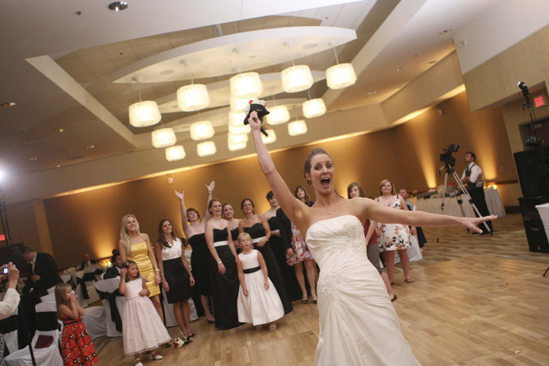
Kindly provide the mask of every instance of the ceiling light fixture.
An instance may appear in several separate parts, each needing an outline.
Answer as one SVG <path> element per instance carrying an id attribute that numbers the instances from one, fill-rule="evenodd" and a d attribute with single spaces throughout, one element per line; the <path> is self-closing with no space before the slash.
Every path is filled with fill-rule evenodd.
<path id="1" fill-rule="evenodd" d="M 167 161 L 176 161 L 184 159 L 186 157 L 186 153 L 183 146 L 179 145 L 175 145 L 177 146 L 171 146 L 167 148 L 166 148 L 165 152 Z"/>
<path id="2" fill-rule="evenodd" d="M 247 143 L 246 142 L 240 143 L 231 143 L 229 140 L 228 143 L 228 149 L 231 151 L 236 151 L 241 150 L 247 147 Z"/>
<path id="3" fill-rule="evenodd" d="M 196 141 L 201 140 L 205 140 L 210 138 L 214 136 L 215 132 L 213 125 L 210 121 L 202 121 L 193 123 L 190 127 L 191 138 Z"/>
<path id="4" fill-rule="evenodd" d="M 234 126 L 229 125 L 229 133 L 233 135 L 245 134 L 249 134 L 251 132 L 251 128 L 250 125 L 244 125 L 236 127 Z"/>
<path id="5" fill-rule="evenodd" d="M 307 126 L 304 120 L 297 120 L 299 121 L 295 121 L 288 124 L 288 132 L 290 136 L 296 136 L 304 134 L 308 131 Z"/>
<path id="6" fill-rule="evenodd" d="M 430 65 L 434 64 L 438 62 L 437 60 L 434 60 L 427 63 Z"/>
<path id="7" fill-rule="evenodd" d="M 172 128 L 162 128 L 152 132 L 152 143 L 154 147 L 158 148 L 162 148 L 170 146 L 175 145 L 176 141 L 177 141 L 175 133 Z"/>
<path id="8" fill-rule="evenodd" d="M 400 86 L 396 86 L 396 89 L 399 89 L 403 87 L 402 85 L 398 85 Z"/>
<path id="9" fill-rule="evenodd" d="M 375 91 L 371 91 L 367 94 L 372 95 L 378 93 Z"/>
<path id="10" fill-rule="evenodd" d="M 208 156 L 213 155 L 217 152 L 215 144 L 213 141 L 207 141 L 197 145 L 197 153 L 200 157 L 204 157 Z"/>
<path id="11" fill-rule="evenodd" d="M 438 33 L 441 35 L 443 35 L 448 33 L 452 31 L 452 29 L 447 29 L 446 30 L 442 30 L 442 31 Z"/>
<path id="12" fill-rule="evenodd" d="M 317 99 L 312 99 L 307 101 L 303 103 L 302 107 L 303 111 L 303 115 L 307 118 L 313 118 L 321 116 L 325 114 L 327 110 L 325 103 L 322 98 L 315 98 Z"/>
<path id="13" fill-rule="evenodd" d="M 93 149 L 96 147 L 94 145 L 90 145 L 85 148 L 87 149 Z"/>
<path id="14" fill-rule="evenodd" d="M 290 114 L 288 109 L 286 106 L 282 105 L 283 106 L 275 106 L 271 108 L 269 108 L 269 112 L 271 112 L 266 116 L 267 122 L 271 125 L 277 125 L 285 123 L 289 121 L 290 119 Z"/>
<path id="15" fill-rule="evenodd" d="M 229 125 L 232 126 L 236 127 L 243 126 L 244 124 L 244 119 L 246 118 L 247 114 L 243 112 L 237 113 L 231 111 L 230 113 L 229 111 Z"/>
<path id="16" fill-rule="evenodd" d="M 397 73 L 398 71 L 402 71 L 406 68 L 403 66 L 401 67 L 396 69 Z"/>
<path id="17" fill-rule="evenodd" d="M 457 48 L 463 48 L 467 43 L 467 41 L 466 40 L 462 40 L 460 41 L 455 44 Z"/>
<path id="18" fill-rule="evenodd" d="M 264 89 L 260 78 L 258 72 L 248 72 L 246 73 L 238 74 L 230 78 L 230 84 L 231 96 L 238 99 L 250 99 L 262 94 Z"/>
<path id="19" fill-rule="evenodd" d="M 236 144 L 247 143 L 249 138 L 247 134 L 245 134 L 233 135 L 229 133 L 228 136 L 228 141 L 229 145 L 234 144 Z"/>
<path id="20" fill-rule="evenodd" d="M 267 129 L 266 132 L 269 135 L 267 136 L 263 135 L 265 134 L 261 134 L 262 139 L 264 143 L 265 144 L 269 144 L 274 142 L 278 139 L 277 138 L 275 131 L 272 129 Z"/>
<path id="21" fill-rule="evenodd" d="M 37 157 L 33 157 L 28 160 L 33 161 L 35 161 L 39 159 Z"/>
<path id="22" fill-rule="evenodd" d="M 113 11 L 118 12 L 124 10 L 129 6 L 127 2 L 123 2 L 118 1 L 120 2 L 114 2 L 108 5 L 108 8 Z"/>
<path id="23" fill-rule="evenodd" d="M 52 133 L 63 133 L 64 131 L 64 129 L 60 128 L 59 129 L 53 130 Z"/>
<path id="24" fill-rule="evenodd" d="M 200 84 L 194 84 L 194 80 L 191 72 L 190 74 L 191 78 L 191 85 L 187 85 L 182 87 L 177 90 L 177 94 L 178 106 L 182 111 L 188 112 L 200 110 L 208 107 L 211 101 L 206 85 Z M 183 61 L 182 62 L 187 68 L 187 63 Z"/>
<path id="25" fill-rule="evenodd" d="M 154 101 L 141 101 L 141 89 L 140 84 L 137 79 L 134 78 L 134 81 L 137 82 L 139 90 L 139 102 L 134 104 L 130 105 L 129 110 L 129 120 L 131 125 L 135 127 L 148 127 L 157 124 L 162 119 L 157 103 Z"/>
<path id="26" fill-rule="evenodd" d="M 293 53 L 290 44 L 286 43 L 283 45 L 290 49 L 291 58 L 292 62 L 292 66 L 285 69 L 281 72 L 281 77 L 282 87 L 285 92 L 290 93 L 294 93 L 306 90 L 310 88 L 314 83 L 314 79 L 311 72 L 309 66 L 305 65 L 300 65 L 296 66 L 294 62 Z"/>
<path id="27" fill-rule="evenodd" d="M 232 112 L 239 113 L 243 112 L 244 108 L 248 105 L 249 105 L 249 100 L 252 99 L 252 100 L 257 98 L 257 96 L 255 96 L 251 98 L 246 98 L 242 99 L 231 96 L 230 99 L 230 107 Z"/>
<path id="28" fill-rule="evenodd" d="M 336 65 L 332 66 L 326 70 L 326 74 L 327 84 L 329 88 L 335 90 L 342 89 L 355 84 L 357 79 L 356 73 L 352 64 L 348 63 L 339 64 L 338 58 L 335 46 L 332 46 L 335 55 L 336 61 Z"/>
<path id="29" fill-rule="evenodd" d="M 14 102 L 8 102 L 6 103 L 0 104 L 0 107 L 12 107 L 16 105 L 16 103 Z"/>

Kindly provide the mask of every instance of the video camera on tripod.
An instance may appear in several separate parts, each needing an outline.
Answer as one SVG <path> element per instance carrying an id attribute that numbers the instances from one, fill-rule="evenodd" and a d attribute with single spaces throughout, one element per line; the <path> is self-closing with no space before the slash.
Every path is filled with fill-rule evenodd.
<path id="1" fill-rule="evenodd" d="M 450 144 L 448 148 L 447 149 L 443 149 L 444 153 L 440 154 L 440 162 L 448 165 L 452 167 L 455 166 L 456 160 L 456 158 L 452 156 L 453 153 L 458 151 L 460 147 L 460 145 L 456 144 Z"/>

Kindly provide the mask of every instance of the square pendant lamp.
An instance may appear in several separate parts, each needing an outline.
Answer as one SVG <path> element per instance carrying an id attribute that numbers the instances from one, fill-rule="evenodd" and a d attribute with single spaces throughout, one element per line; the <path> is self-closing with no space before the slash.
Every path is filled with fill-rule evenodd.
<path id="1" fill-rule="evenodd" d="M 174 130 L 171 128 L 162 128 L 152 132 L 152 143 L 154 147 L 158 148 L 162 148 L 171 146 L 175 144 L 177 140 Z"/>
<path id="2" fill-rule="evenodd" d="M 289 93 L 293 93 L 303 91 L 309 89 L 314 83 L 314 79 L 311 72 L 309 66 L 305 65 L 298 65 L 289 67 L 282 71 L 281 75 L 282 87 L 285 92 Z"/>
<path id="3" fill-rule="evenodd" d="M 208 156 L 213 155 L 217 152 L 215 144 L 213 141 L 205 141 L 207 142 L 199 143 L 197 146 L 197 153 L 200 157 L 204 157 Z"/>
<path id="4" fill-rule="evenodd" d="M 183 146 L 179 145 L 175 145 L 177 146 L 173 146 L 166 148 L 166 159 L 169 161 L 176 161 L 184 159 L 186 157 L 186 153 Z"/>
<path id="5" fill-rule="evenodd" d="M 200 84 L 193 84 L 191 85 L 187 85 L 182 87 L 177 90 L 177 95 L 178 107 L 183 111 L 187 112 L 200 110 L 205 108 L 209 106 L 211 100 L 207 89 L 206 85 Z"/>
<path id="6" fill-rule="evenodd" d="M 196 141 L 199 140 L 203 140 L 208 139 L 214 136 L 215 132 L 213 125 L 210 121 L 202 121 L 193 123 L 190 127 L 191 138 Z"/>
<path id="7" fill-rule="evenodd" d="M 269 135 L 267 136 L 263 135 L 265 134 L 261 134 L 262 139 L 265 145 L 275 142 L 277 138 L 275 131 L 272 129 L 267 129 L 266 132 Z"/>
<path id="8" fill-rule="evenodd" d="M 274 106 L 276 107 L 269 108 L 269 112 L 271 113 L 266 116 L 267 123 L 271 125 L 277 125 L 288 122 L 290 119 L 290 114 L 288 108 L 285 106 Z"/>
<path id="9" fill-rule="evenodd" d="M 238 99 L 250 99 L 254 97 L 259 96 L 264 91 L 263 86 L 260 78 L 258 72 L 248 72 L 246 73 L 238 74 L 230 78 L 230 84 L 231 96 Z"/>
<path id="10" fill-rule="evenodd" d="M 130 105 L 129 110 L 129 120 L 131 125 L 135 127 L 148 127 L 157 124 L 161 119 L 161 114 L 158 106 L 155 101 L 142 101 Z"/>
<path id="11" fill-rule="evenodd" d="M 288 124 L 288 132 L 290 136 L 296 136 L 304 134 L 307 132 L 307 126 L 304 120 L 297 120 L 299 121 L 294 121 Z"/>
<path id="12" fill-rule="evenodd" d="M 325 114 L 327 109 L 325 104 L 322 98 L 318 98 L 316 99 L 312 99 L 305 102 L 304 102 L 302 106 L 303 114 L 306 118 L 313 118 L 321 116 Z"/>

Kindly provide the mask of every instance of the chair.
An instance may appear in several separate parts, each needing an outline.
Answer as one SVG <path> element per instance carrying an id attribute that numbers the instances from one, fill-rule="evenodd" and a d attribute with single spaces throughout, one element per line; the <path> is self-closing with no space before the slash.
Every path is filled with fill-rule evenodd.
<path id="1" fill-rule="evenodd" d="M 41 297 L 41 301 L 44 302 L 52 302 L 56 303 L 56 297 L 55 293 L 48 293 L 50 294 Z"/>
<path id="2" fill-rule="evenodd" d="M 53 293 L 54 295 L 56 287 L 57 286 L 54 286 L 49 288 L 48 287 L 47 292 L 48 294 L 52 294 Z"/>
<path id="3" fill-rule="evenodd" d="M 36 305 L 36 332 L 32 342 L 34 354 L 37 365 L 59 366 L 63 366 L 63 361 L 60 352 L 60 338 L 59 323 L 57 317 L 56 303 L 52 302 L 44 302 Z M 31 358 L 28 346 L 18 351 L 12 353 L 4 359 L 7 366 L 23 366 L 32 365 Z M 52 342 L 48 347 L 36 349 L 36 343 L 41 336 L 44 337 L 52 337 Z"/>
<path id="4" fill-rule="evenodd" d="M 18 308 L 15 309 L 11 316 L 0 321 L 0 333 L 4 338 L 9 352 L 11 353 L 15 352 L 19 349 L 18 344 L 18 324 L 17 320 L 18 316 Z"/>
<path id="5" fill-rule="evenodd" d="M 107 334 L 107 330 L 106 326 L 107 320 L 105 308 L 102 306 L 96 306 L 92 307 L 85 308 L 85 315 L 81 318 L 92 340 L 99 337 L 103 336 Z"/>
<path id="6" fill-rule="evenodd" d="M 96 280 L 95 275 L 96 266 L 89 266 L 82 271 L 77 273 L 77 294 L 79 303 L 82 307 L 86 307 L 90 304 L 100 300 L 94 285 Z"/>
<path id="7" fill-rule="evenodd" d="M 96 282 L 95 286 L 102 301 L 106 317 L 106 331 L 107 337 L 122 337 L 122 323 L 123 309 L 125 301 L 125 297 L 119 294 L 120 279 L 118 276 L 117 278 L 109 279 Z"/>

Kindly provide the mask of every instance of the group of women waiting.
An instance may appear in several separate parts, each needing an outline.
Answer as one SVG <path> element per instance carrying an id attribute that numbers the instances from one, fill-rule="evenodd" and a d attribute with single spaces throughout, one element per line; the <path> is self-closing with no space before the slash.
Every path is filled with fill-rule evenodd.
<path id="1" fill-rule="evenodd" d="M 192 294 L 200 298 L 205 318 L 218 329 L 228 329 L 241 325 L 238 318 L 237 300 L 240 286 L 236 261 L 240 250 L 238 236 L 244 232 L 249 234 L 255 247 L 263 256 L 271 280 L 282 302 L 285 314 L 293 310 L 292 301 L 300 299 L 303 304 L 307 304 L 310 291 L 313 303 L 317 303 L 316 285 L 318 280 L 318 268 L 299 229 L 293 224 L 279 207 L 273 192 L 269 192 L 266 197 L 270 204 L 270 209 L 263 214 L 255 214 L 253 201 L 248 198 L 241 201 L 242 219 L 235 218 L 235 209 L 230 205 L 213 198 L 215 182 L 211 182 L 207 187 L 207 209 L 202 221 L 198 210 L 185 206 L 184 191 L 174 193 L 180 201 L 182 225 L 186 239 L 177 237 L 174 233 L 172 222 L 168 219 L 160 220 L 157 238 L 154 247 L 148 235 L 140 232 L 137 220 L 132 214 L 123 217 L 119 247 L 122 261 L 131 260 L 137 263 L 141 275 L 147 278 L 147 287 L 152 301 L 159 315 L 163 320 L 159 284 L 165 290 L 168 302 L 174 305 L 174 313 L 184 340 L 190 340 L 195 336 L 190 326 L 190 310 L 188 300 Z M 410 245 L 410 237 L 416 229 L 397 224 L 384 224 L 366 220 L 364 232 L 366 237 L 368 258 L 379 271 L 392 301 L 397 299 L 391 287 L 394 276 L 394 252 L 398 252 L 407 283 L 414 282 L 409 273 L 409 262 L 406 250 Z M 403 198 L 396 194 L 392 183 L 386 179 L 380 186 L 380 196 L 375 200 L 390 208 L 409 210 Z M 294 196 L 308 206 L 314 205 L 303 186 L 294 188 Z M 348 198 L 366 197 L 360 184 L 354 182 L 348 186 Z M 183 252 L 189 243 L 192 248 L 191 262 L 192 272 Z M 383 270 L 380 260 L 380 247 L 384 252 L 387 275 Z M 382 237 L 382 243 L 378 244 L 378 237 Z"/>

